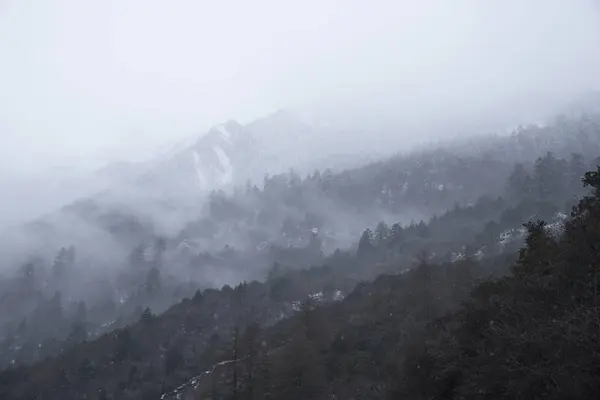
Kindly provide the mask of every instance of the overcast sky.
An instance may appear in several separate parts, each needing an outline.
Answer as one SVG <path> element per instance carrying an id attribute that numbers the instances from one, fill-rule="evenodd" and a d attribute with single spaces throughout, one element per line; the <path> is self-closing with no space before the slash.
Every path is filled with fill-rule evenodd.
<path id="1" fill-rule="evenodd" d="M 436 1 L 268 0 L 0 0 L 0 177 L 39 170 L 50 165 L 98 165 L 108 160 L 142 157 L 161 144 L 202 132 L 209 126 L 231 117 L 243 122 L 286 107 L 358 117 L 364 120 L 419 120 L 476 115 L 512 104 L 519 109 L 534 96 L 541 100 L 599 87 L 600 55 L 600 7 L 595 0 L 443 0 Z"/>

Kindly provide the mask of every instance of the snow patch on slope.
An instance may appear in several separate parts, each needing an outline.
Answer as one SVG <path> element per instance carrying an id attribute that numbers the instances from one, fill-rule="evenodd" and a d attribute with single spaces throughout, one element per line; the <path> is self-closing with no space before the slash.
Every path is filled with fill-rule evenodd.
<path id="1" fill-rule="evenodd" d="M 505 245 L 513 241 L 521 238 L 525 236 L 527 229 L 523 227 L 515 229 L 510 229 L 503 232 L 499 235 L 499 244 L 504 245 Z"/>
<path id="2" fill-rule="evenodd" d="M 561 235 L 564 231 L 565 225 L 565 223 L 568 217 L 565 213 L 560 212 L 556 214 L 554 218 L 554 222 L 546 225 L 546 230 L 553 235 L 557 236 Z"/>
<path id="3" fill-rule="evenodd" d="M 182 399 L 185 389 L 197 389 L 203 377 L 208 376 L 214 373 L 217 368 L 221 366 L 242 361 L 245 357 L 244 358 L 231 360 L 222 361 L 213 365 L 213 367 L 209 370 L 207 370 L 196 376 L 188 380 L 186 383 L 182 384 L 175 389 L 169 392 L 161 394 L 160 400 L 171 399 Z"/>
<path id="4" fill-rule="evenodd" d="M 217 145 L 213 146 L 213 150 L 217 156 L 218 159 L 221 166 L 222 173 L 218 178 L 220 184 L 225 185 L 231 183 L 233 180 L 233 167 L 230 159 L 224 151 Z"/>
<path id="5" fill-rule="evenodd" d="M 527 228 L 523 227 L 506 230 L 499 235 L 499 244 L 505 245 L 516 240 L 522 239 L 526 236 L 527 232 Z M 568 217 L 565 213 L 560 212 L 556 213 L 553 219 L 554 222 L 550 223 L 545 226 L 546 231 L 554 235 L 558 236 L 564 232 L 565 223 Z"/>
<path id="6" fill-rule="evenodd" d="M 206 178 L 202 172 L 202 169 L 200 163 L 200 157 L 197 151 L 194 150 L 193 153 L 194 168 L 195 168 L 198 184 L 201 190 L 203 190 L 207 189 L 208 185 L 207 179 Z"/>

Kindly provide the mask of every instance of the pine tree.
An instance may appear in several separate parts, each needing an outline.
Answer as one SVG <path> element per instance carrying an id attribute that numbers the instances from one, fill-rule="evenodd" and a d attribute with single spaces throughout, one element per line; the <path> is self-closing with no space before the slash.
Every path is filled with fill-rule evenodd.
<path id="1" fill-rule="evenodd" d="M 145 283 L 145 289 L 148 294 L 153 294 L 160 290 L 161 286 L 161 282 L 160 271 L 157 267 L 152 267 L 148 272 L 146 276 Z"/>
<path id="2" fill-rule="evenodd" d="M 357 254 L 357 258 L 363 261 L 368 261 L 373 259 L 375 253 L 375 249 L 373 235 L 372 231 L 370 229 L 366 229 L 363 233 L 359 241 L 358 245 Z"/>
<path id="3" fill-rule="evenodd" d="M 546 225 L 544 221 L 537 221 L 524 224 L 528 232 L 525 242 L 525 246 L 520 250 L 518 262 L 512 269 L 513 274 L 520 278 L 524 278 L 528 276 L 538 276 L 547 274 L 551 272 L 552 264 L 552 259 L 556 256 L 557 248 L 557 244 L 554 238 L 550 236 L 546 229 Z"/>
<path id="4" fill-rule="evenodd" d="M 388 242 L 387 241 L 390 235 L 390 229 L 387 224 L 383 221 L 381 221 L 377 226 L 375 232 L 375 243 L 379 246 L 381 246 Z"/>
<path id="5" fill-rule="evenodd" d="M 272 395 L 272 399 L 288 399 L 292 400 L 315 399 L 323 398 L 327 391 L 326 372 L 323 358 L 318 348 L 315 322 L 313 318 L 314 306 L 308 299 L 302 306 L 301 314 L 291 339 L 284 352 L 275 361 L 275 374 Z"/>
<path id="6" fill-rule="evenodd" d="M 510 197 L 517 199 L 527 198 L 531 196 L 533 188 L 533 181 L 531 177 L 528 173 L 524 165 L 520 163 L 514 167 L 513 171 L 509 177 L 507 182 L 508 190 Z"/>
<path id="7" fill-rule="evenodd" d="M 202 303 L 203 299 L 203 297 L 202 292 L 198 289 L 197 289 L 192 299 L 194 302 L 199 304 Z"/>
<path id="8" fill-rule="evenodd" d="M 424 221 L 420 221 L 420 223 L 416 225 L 416 227 L 417 235 L 422 238 L 426 238 L 430 236 L 430 229 Z"/>
<path id="9" fill-rule="evenodd" d="M 400 244 L 403 238 L 403 230 L 402 226 L 398 223 L 395 223 L 392 227 L 390 232 L 391 238 L 390 243 L 396 245 Z"/>
<path id="10" fill-rule="evenodd" d="M 59 279 L 65 278 L 74 265 L 75 261 L 75 250 L 74 246 L 67 247 L 69 248 L 62 247 L 59 251 L 53 263 L 52 268 L 52 274 L 54 278 Z"/>
<path id="11" fill-rule="evenodd" d="M 571 193 L 578 194 L 582 192 L 582 187 L 581 183 L 584 177 L 586 170 L 585 161 L 583 155 L 579 153 L 573 153 L 569 161 L 568 172 L 569 189 Z"/>
<path id="12" fill-rule="evenodd" d="M 232 385 L 232 392 L 231 390 L 233 400 L 238 400 L 238 388 L 239 384 L 238 379 L 238 367 L 237 362 L 238 364 L 239 342 L 239 329 L 237 325 L 233 327 L 232 336 L 232 366 L 233 370 Z"/>
<path id="13" fill-rule="evenodd" d="M 258 340 L 260 329 L 258 323 L 252 322 L 246 327 L 242 341 L 244 366 L 246 375 L 245 380 L 245 398 L 250 400 L 254 398 L 255 391 L 257 384 L 256 380 L 257 364 L 260 357 Z"/>
<path id="14" fill-rule="evenodd" d="M 567 166 L 565 161 L 556 158 L 552 152 L 548 152 L 544 157 L 538 159 L 535 164 L 534 171 L 534 177 L 538 199 L 543 200 L 554 200 L 563 198 L 566 192 L 564 183 L 566 182 L 565 176 L 567 172 Z"/>

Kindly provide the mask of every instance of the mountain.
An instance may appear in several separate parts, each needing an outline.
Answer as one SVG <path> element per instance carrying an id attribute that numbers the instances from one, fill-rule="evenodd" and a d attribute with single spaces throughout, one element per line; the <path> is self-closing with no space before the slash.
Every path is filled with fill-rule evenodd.
<path id="1" fill-rule="evenodd" d="M 282 111 L 244 126 L 233 120 L 214 126 L 194 143 L 183 148 L 175 149 L 146 164 L 146 170 L 136 178 L 135 184 L 142 188 L 154 191 L 197 193 L 230 188 L 234 185 L 243 185 L 248 179 L 261 180 L 265 173 L 279 172 L 284 168 L 290 168 L 295 165 L 292 153 L 299 150 L 297 145 L 307 137 L 311 129 Z"/>
<path id="2" fill-rule="evenodd" d="M 553 221 L 548 229 L 559 232 L 565 216 L 583 193 L 580 179 L 588 166 L 595 167 L 600 149 L 600 116 L 561 120 L 544 127 L 527 127 L 508 137 L 485 138 L 454 148 L 438 148 L 396 157 L 338 173 L 314 173 L 304 178 L 292 172 L 265 177 L 262 186 L 211 194 L 204 203 L 190 203 L 189 209 L 158 201 L 163 194 L 155 193 L 153 198 L 132 197 L 134 184 L 119 199 L 106 193 L 80 200 L 43 219 L 27 225 L 23 234 L 0 239 L 2 246 L 16 249 L 36 234 L 41 238 L 24 263 L 11 265 L 15 271 L 0 279 L 0 365 L 25 365 L 56 356 L 38 365 L 53 371 L 47 387 L 25 384 L 19 389 L 18 379 L 36 379 L 37 373 L 16 378 L 19 369 L 0 376 L 0 398 L 4 386 L 14 394 L 5 398 L 31 398 L 17 393 L 24 389 L 49 395 L 56 380 L 69 383 L 55 394 L 60 398 L 91 396 L 101 387 L 112 393 L 129 393 L 121 398 L 153 398 L 148 391 L 164 393 L 201 374 L 229 357 L 231 330 L 250 315 L 267 330 L 269 347 L 285 353 L 290 321 L 286 318 L 299 310 L 299 304 L 307 295 L 351 293 L 358 281 L 373 279 L 382 273 L 398 273 L 412 266 L 415 259 L 448 266 L 458 278 L 469 271 L 459 267 L 478 259 L 483 267 L 493 258 L 513 255 L 526 236 L 519 224 L 531 219 Z M 364 343 L 377 351 L 370 355 L 362 353 L 364 332 L 373 330 L 360 321 L 377 326 L 383 314 L 386 324 L 405 321 L 396 317 L 405 305 L 415 307 L 418 328 L 431 316 L 429 308 L 421 309 L 413 296 L 423 299 L 430 294 L 409 292 L 388 311 L 385 297 L 375 305 L 379 311 L 371 314 L 371 301 L 365 296 L 364 310 L 356 312 L 352 293 L 339 305 L 350 307 L 345 315 L 332 311 L 329 321 L 343 324 L 334 329 L 349 341 L 324 342 L 322 351 L 331 345 L 328 357 L 347 357 L 346 343 L 353 343 L 359 353 L 377 360 L 382 348 L 377 334 Z M 449 279 L 444 267 L 433 293 L 451 297 L 434 305 L 458 305 L 468 293 Z M 187 301 L 154 320 L 148 308 L 159 314 L 183 298 L 193 296 L 201 303 Z M 200 151 L 193 142 L 160 161 L 166 163 L 178 155 Z M 341 398 L 349 398 L 348 386 L 331 381 Z M 217 127 L 208 138 L 224 147 L 222 134 Z M 243 284 L 232 290 L 237 283 L 256 279 L 264 283 Z M 126 384 L 115 377 L 124 373 L 131 378 Z M 132 167 L 124 163 L 108 174 Z M 35 253 L 43 244 L 48 250 L 46 255 Z M 395 338 L 388 336 L 384 346 L 393 346 Z M 274 353 L 280 370 L 285 360 Z M 377 315 L 377 320 L 364 320 L 364 316 Z M 132 329 L 112 333 L 129 324 Z M 398 291 L 383 287 L 375 292 Z M 198 289 L 207 289 L 198 296 L 193 295 Z M 77 347 L 86 338 L 90 343 Z M 419 285 L 401 284 L 418 289 Z"/>
<path id="3" fill-rule="evenodd" d="M 138 178 L 137 183 L 149 189 L 170 188 L 197 191 L 207 191 L 231 185 L 238 180 L 239 172 L 243 165 L 249 161 L 248 157 L 254 149 L 251 136 L 244 134 L 244 127 L 235 121 L 231 120 L 213 127 L 195 143 L 154 162 L 147 171 Z"/>
<path id="4" fill-rule="evenodd" d="M 426 324 L 450 310 L 458 308 L 477 280 L 491 272 L 508 273 L 506 258 L 514 257 L 521 243 L 530 240 L 526 230 L 518 228 L 524 221 L 542 219 L 552 222 L 545 230 L 558 237 L 570 223 L 565 217 L 587 190 L 579 185 L 584 172 L 600 163 L 600 115 L 556 119 L 552 124 L 519 128 L 508 136 L 487 136 L 392 157 L 340 172 L 318 171 L 304 177 L 293 171 L 263 177 L 262 184 L 204 194 L 212 187 L 226 189 L 267 168 L 286 170 L 286 165 L 332 161 L 324 149 L 335 148 L 343 155 L 355 145 L 351 136 L 321 125 L 307 123 L 283 111 L 246 125 L 230 121 L 215 127 L 200 138 L 144 163 L 116 163 L 98 172 L 98 180 L 120 182 L 100 192 L 74 202 L 0 238 L 6 273 L 0 277 L 0 367 L 15 366 L 0 375 L 0 398 L 112 398 L 98 388 L 118 398 L 156 398 L 202 376 L 224 377 L 218 386 L 228 392 L 236 369 L 229 361 L 240 330 L 256 322 L 264 332 L 266 357 L 276 375 L 264 382 L 277 398 L 319 398 L 300 393 L 292 397 L 286 395 L 291 377 L 316 365 L 334 380 L 317 384 L 340 398 L 382 398 L 381 388 L 392 388 L 384 376 L 403 362 L 406 333 L 420 337 Z M 303 315 L 301 302 L 307 299 L 329 299 L 323 320 L 331 323 L 329 333 L 321 335 L 316 349 L 304 341 L 294 326 Z M 288 360 L 304 362 L 303 354 L 325 361 L 288 366 Z M 373 285 L 356 283 L 371 280 L 383 273 L 402 276 L 379 278 Z M 425 268 L 403 275 L 418 260 Z M 257 376 L 251 365 L 238 376 Z M 9 258 L 14 251 L 24 253 L 18 263 Z M 574 248 L 573 256 L 587 254 L 584 249 Z M 189 297 L 160 316 L 152 316 Z M 224 365 L 235 368 L 227 372 L 218 370 Z M 573 258 L 573 265 L 588 265 Z M 536 276 L 530 283 L 544 282 Z"/>
<path id="5" fill-rule="evenodd" d="M 260 187 L 266 182 L 265 175 L 275 176 L 292 168 L 306 175 L 326 166 L 339 171 L 371 161 L 368 153 L 360 156 L 344 151 L 344 140 L 336 146 L 338 131 L 322 124 L 310 124 L 290 112 L 280 111 L 245 125 L 232 120 L 217 125 L 201 136 L 178 144 L 168 151 L 142 162 L 120 162 L 110 164 L 90 174 L 79 174 L 77 184 L 71 184 L 75 190 L 61 192 L 60 203 L 52 202 L 47 192 L 48 203 L 43 209 L 43 215 L 0 232 L 0 251 L 6 257 L 2 260 L 11 270 L 35 257 L 50 258 L 63 246 L 76 245 L 81 254 L 86 254 L 93 259 L 104 259 L 109 256 L 110 264 L 117 264 L 115 259 L 124 258 L 131 248 L 153 235 L 170 237 L 183 240 L 196 239 L 196 231 L 186 227 L 211 223 L 209 191 L 244 185 L 249 178 Z M 218 230 L 202 241 L 214 243 L 216 236 L 225 244 L 253 242 L 249 231 L 259 231 L 260 243 L 277 236 L 286 213 L 293 212 L 294 220 L 304 218 L 308 205 L 299 210 L 276 210 L 261 198 L 260 213 L 277 212 L 272 225 L 257 228 L 256 211 L 245 205 L 247 220 L 240 221 L 244 226 L 235 230 L 228 221 L 218 223 Z M 182 232 L 195 232 L 189 238 Z"/>
<path id="6" fill-rule="evenodd" d="M 230 189 L 234 186 L 242 186 L 248 181 L 261 182 L 266 174 L 272 175 L 293 169 L 302 174 L 307 174 L 319 168 L 341 169 L 360 165 L 382 156 L 364 147 L 352 144 L 359 135 L 355 132 L 343 131 L 321 123 L 309 122 L 291 112 L 281 110 L 272 114 L 243 125 L 234 120 L 230 120 L 213 127 L 195 141 L 187 140 L 176 145 L 159 156 L 137 166 L 138 172 L 130 182 L 141 190 L 164 193 L 172 196 L 179 195 L 205 193 L 212 190 Z M 129 166 L 125 173 L 131 171 Z"/>
<path id="7" fill-rule="evenodd" d="M 600 170 L 586 174 L 585 181 L 594 191 L 581 199 L 571 218 L 565 218 L 560 233 L 541 223 L 527 224 L 525 245 L 518 253 L 514 246 L 480 258 L 475 254 L 453 260 L 422 256 L 416 264 L 405 257 L 423 245 L 429 250 L 444 244 L 444 230 L 455 246 L 474 244 L 460 228 L 468 225 L 478 231 L 509 222 L 497 215 L 500 208 L 511 213 L 531 201 L 524 191 L 513 206 L 501 199 L 480 198 L 479 206 L 456 208 L 424 225 L 397 229 L 368 239 L 371 254 L 337 252 L 321 266 L 296 271 L 275 265 L 264 282 L 243 282 L 237 286 L 199 291 L 156 317 L 148 310 L 140 314 L 137 322 L 85 342 L 85 335 L 69 335 L 66 350 L 49 340 L 42 346 L 21 345 L 28 326 L 18 327 L 4 343 L 6 355 L 14 349 L 43 352 L 53 345 L 55 354 L 27 367 L 8 368 L 0 373 L 0 395 L 5 399 L 61 398 L 120 399 L 265 399 L 311 399 L 354 398 L 395 400 L 403 398 L 426 399 L 497 398 L 499 389 L 508 398 L 597 398 L 599 354 L 597 339 L 597 281 L 588 278 L 597 273 L 598 222 L 600 218 Z M 43 310 L 51 316 L 62 315 L 55 298 Z M 544 186 L 547 171 L 540 171 L 531 183 Z M 560 205 L 570 193 L 550 199 Z M 565 174 L 556 176 L 557 182 L 569 183 Z M 546 206 L 543 201 L 534 206 L 539 212 Z M 389 257 L 392 252 L 404 258 Z"/>
<path id="8" fill-rule="evenodd" d="M 543 157 L 549 150 L 557 157 L 568 160 L 572 153 L 580 153 L 589 164 L 600 153 L 599 128 L 600 124 L 598 115 L 557 121 L 547 125 L 521 128 L 509 136 L 485 136 L 452 142 L 439 147 L 368 163 L 368 155 L 361 159 L 343 151 L 351 148 L 337 131 L 321 125 L 312 126 L 285 112 L 279 112 L 246 125 L 230 121 L 215 127 L 193 143 L 187 143 L 174 151 L 146 162 L 114 164 L 102 170 L 97 179 L 113 185 L 102 191 L 81 199 L 24 227 L 24 233 L 11 232 L 2 238 L 2 246 L 10 255 L 25 247 L 36 252 L 46 248 L 51 254 L 70 244 L 93 247 L 100 241 L 112 255 L 131 251 L 129 244 L 144 241 L 150 235 L 167 236 L 177 243 L 201 243 L 203 251 L 230 245 L 252 249 L 265 242 L 291 246 L 297 233 L 320 227 L 320 233 L 335 239 L 327 249 L 350 245 L 357 240 L 360 227 L 383 220 L 409 222 L 413 219 L 419 220 L 458 204 L 472 204 L 481 194 L 496 195 L 503 192 L 506 177 L 517 163 L 531 164 L 536 157 Z M 244 183 L 250 176 L 256 176 L 256 185 L 209 197 L 208 187 L 225 188 Z M 323 170 L 304 175 L 289 171 L 287 165 L 303 165 L 306 170 L 323 165 L 335 166 L 337 160 L 339 172 Z M 280 170 L 286 172 L 265 177 L 265 172 Z M 335 147 L 339 158 L 326 152 Z M 339 140 L 339 146 L 323 144 Z"/>

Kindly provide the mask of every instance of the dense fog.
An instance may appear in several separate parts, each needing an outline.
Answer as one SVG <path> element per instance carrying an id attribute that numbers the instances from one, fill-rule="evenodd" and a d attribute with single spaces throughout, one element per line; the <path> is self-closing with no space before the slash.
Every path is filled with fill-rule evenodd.
<path id="1" fill-rule="evenodd" d="M 266 0 L 252 2 L 156 1 L 48 2 L 0 1 L 0 194 L 0 367 L 27 365 L 64 353 L 85 341 L 103 340 L 104 334 L 145 321 L 190 301 L 214 295 L 206 325 L 216 325 L 196 338 L 202 347 L 230 325 L 213 321 L 238 318 L 243 306 L 218 308 L 231 291 L 256 290 L 259 323 L 269 327 L 292 316 L 305 296 L 335 303 L 354 290 L 357 282 L 410 269 L 415 262 L 449 264 L 490 260 L 515 254 L 525 238 L 524 222 L 543 217 L 557 232 L 586 189 L 580 184 L 585 172 L 598 165 L 600 146 L 600 6 L 593 0 L 474 1 L 307 1 L 296 4 Z M 469 290 L 462 289 L 452 299 L 457 305 Z"/>
<path id="2" fill-rule="evenodd" d="M 369 150 L 375 152 L 398 150 L 425 139 L 485 131 L 498 131 L 519 123 L 537 121 L 580 94 L 598 88 L 599 46 L 598 2 L 581 0 L 568 5 L 559 0 L 483 2 L 466 0 L 444 4 L 432 1 L 367 2 L 311 1 L 293 5 L 267 0 L 247 4 L 233 0 L 217 4 L 184 0 L 174 5 L 156 1 L 105 1 L 92 4 L 67 1 L 48 3 L 4 1 L 0 10 L 0 49 L 3 55 L 0 78 L 1 183 L 3 187 L 31 186 L 27 189 L 9 191 L 0 218 L 4 225 L 27 219 L 96 188 L 82 171 L 97 168 L 108 162 L 144 159 L 181 141 L 197 138 L 213 126 L 233 118 L 245 124 L 283 108 L 293 110 L 313 124 L 331 126 L 331 134 L 341 140 L 325 141 L 329 153 L 334 145 L 351 137 L 354 144 L 347 151 Z M 47 183 L 69 178 L 78 182 L 61 186 Z M 41 196 L 49 206 L 39 205 Z"/>

